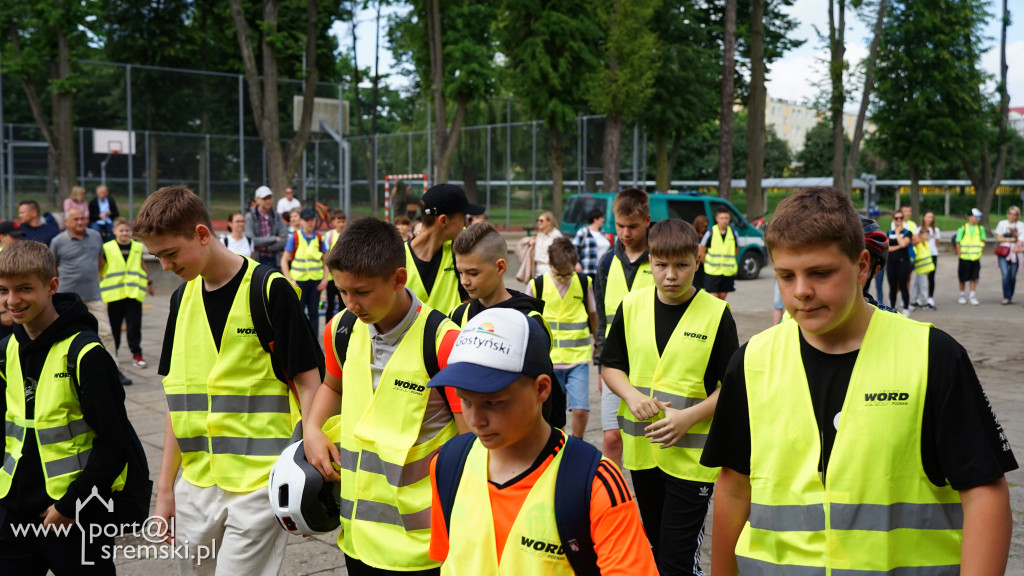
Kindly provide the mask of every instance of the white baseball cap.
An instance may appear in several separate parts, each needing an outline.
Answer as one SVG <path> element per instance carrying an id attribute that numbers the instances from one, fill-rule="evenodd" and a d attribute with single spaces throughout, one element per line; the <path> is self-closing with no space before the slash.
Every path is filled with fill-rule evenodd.
<path id="1" fill-rule="evenodd" d="M 971 213 L 975 218 L 980 219 L 981 219 L 983 215 L 981 211 L 977 208 L 972 208 Z"/>
<path id="2" fill-rule="evenodd" d="M 273 195 L 272 191 L 269 187 L 265 186 L 261 186 L 256 189 L 255 194 L 255 198 L 260 199 Z"/>
<path id="3" fill-rule="evenodd" d="M 461 331 L 450 353 L 447 366 L 428 383 L 430 387 L 449 386 L 486 394 L 500 391 L 523 375 L 534 377 L 553 372 L 550 357 L 550 338 L 541 324 L 529 318 L 521 312 L 510 308 L 492 308 L 483 311 L 471 319 Z"/>

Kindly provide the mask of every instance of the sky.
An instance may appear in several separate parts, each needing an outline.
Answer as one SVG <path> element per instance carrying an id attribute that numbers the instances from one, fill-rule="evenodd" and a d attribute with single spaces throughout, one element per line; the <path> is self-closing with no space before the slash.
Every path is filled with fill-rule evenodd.
<path id="1" fill-rule="evenodd" d="M 803 46 L 788 53 L 769 68 L 766 85 L 769 96 L 799 103 L 807 103 L 814 99 L 819 89 L 814 85 L 825 78 L 827 51 L 813 28 L 826 31 L 828 20 L 827 3 L 822 0 L 797 0 L 787 11 L 799 24 L 793 34 L 797 38 L 806 40 Z M 1008 90 L 1012 106 L 1024 106 L 1024 11 L 1019 11 L 1007 31 Z M 847 15 L 846 58 L 853 67 L 867 55 L 871 37 L 871 25 L 864 25 L 848 7 Z M 357 55 L 360 66 L 365 67 L 372 64 L 374 55 L 375 20 L 373 11 L 363 11 L 357 21 Z M 986 44 L 987 49 L 982 58 L 982 66 L 992 75 L 998 78 L 1000 23 L 993 15 L 989 19 L 983 34 L 991 39 Z M 350 23 L 337 22 L 332 29 L 343 47 L 348 48 L 352 44 Z M 389 50 L 382 45 L 381 54 L 381 69 L 385 73 L 395 65 Z M 407 81 L 396 75 L 390 79 L 390 85 L 397 87 L 407 85 Z M 1001 8 L 1001 2 L 989 0 L 988 10 L 992 13 Z M 859 102 L 847 102 L 847 110 L 855 113 Z M 384 14 L 400 10 L 391 6 Z M 386 41 L 382 30 L 382 44 Z M 853 91 L 859 95 L 860 87 Z"/>

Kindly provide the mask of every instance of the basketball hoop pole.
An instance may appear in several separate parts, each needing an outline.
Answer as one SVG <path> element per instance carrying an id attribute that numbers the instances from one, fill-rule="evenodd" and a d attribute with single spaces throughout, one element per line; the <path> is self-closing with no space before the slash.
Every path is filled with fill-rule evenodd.
<path id="1" fill-rule="evenodd" d="M 106 168 L 108 163 L 112 157 L 118 154 L 118 150 L 112 150 L 101 163 L 101 185 L 106 185 Z"/>

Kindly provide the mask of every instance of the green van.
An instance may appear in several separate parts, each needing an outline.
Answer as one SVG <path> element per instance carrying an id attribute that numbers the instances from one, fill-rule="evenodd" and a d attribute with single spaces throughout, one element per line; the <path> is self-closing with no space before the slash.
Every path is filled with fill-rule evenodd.
<path id="1" fill-rule="evenodd" d="M 753 279 L 758 277 L 761 269 L 767 262 L 767 255 L 763 233 L 748 222 L 744 216 L 728 201 L 718 197 L 685 192 L 649 193 L 651 222 L 671 218 L 677 218 L 692 223 L 696 216 L 703 213 L 713 225 L 717 207 L 724 204 L 732 214 L 731 223 L 737 234 L 737 274 L 739 279 Z M 590 193 L 570 195 L 566 200 L 560 227 L 561 232 L 572 237 L 580 227 L 587 225 L 586 214 L 595 208 L 604 211 L 606 219 L 603 229 L 604 233 L 616 234 L 612 204 L 615 194 L 609 193 Z"/>

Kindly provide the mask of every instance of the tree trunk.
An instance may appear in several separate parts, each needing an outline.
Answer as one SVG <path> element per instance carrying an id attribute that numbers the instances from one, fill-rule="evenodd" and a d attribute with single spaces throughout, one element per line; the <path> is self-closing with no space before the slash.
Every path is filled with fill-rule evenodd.
<path id="1" fill-rule="evenodd" d="M 847 190 L 852 190 L 852 180 L 855 172 L 859 150 L 863 138 L 866 115 L 870 100 L 870 96 L 874 86 L 874 71 L 887 4 L 887 0 L 880 0 L 874 31 L 874 35 L 869 50 L 869 54 L 865 62 L 865 81 L 854 132 L 844 172 Z"/>
<path id="2" fill-rule="evenodd" d="M 718 170 L 719 196 L 727 200 L 731 198 L 732 144 L 732 129 L 734 89 L 736 17 L 736 0 L 725 1 L 722 86 Z"/>
<path id="3" fill-rule="evenodd" d="M 1000 96 L 1000 112 L 998 134 L 999 147 L 996 156 L 995 166 L 992 166 L 987 141 L 983 146 L 983 153 L 981 161 L 983 173 L 979 176 L 974 168 L 964 161 L 965 167 L 975 187 L 978 207 L 982 212 L 982 216 L 980 220 L 983 225 L 988 225 L 991 206 L 995 193 L 1004 174 L 1007 154 L 1007 129 L 1009 105 L 1009 97 L 1006 84 L 1007 74 L 1006 49 L 1006 33 L 1009 16 L 1007 0 L 1003 0 L 1003 12 L 1001 33 L 1000 78 L 998 89 Z"/>
<path id="4" fill-rule="evenodd" d="M 656 191 L 665 191 L 669 189 L 670 183 L 669 150 L 668 151 L 669 137 L 665 134 L 658 134 L 654 135 L 655 147 L 656 166 L 655 187 Z"/>
<path id="5" fill-rule="evenodd" d="M 367 136 L 361 105 L 360 91 L 361 75 L 358 63 L 358 49 L 357 26 L 353 21 L 351 37 L 352 41 L 353 75 L 352 81 L 353 95 L 352 107 L 356 120 L 357 133 L 361 136 Z M 376 214 L 379 209 L 376 182 L 376 172 L 373 159 L 376 139 L 364 139 L 360 154 L 368 184 L 368 189 L 371 201 L 371 213 Z M 385 219 L 390 219 L 390 214 L 385 214 Z M 355 12 L 355 3 L 353 8 Z"/>
<path id="6" fill-rule="evenodd" d="M 911 164 L 909 167 L 909 173 L 911 182 L 910 189 L 910 196 L 912 212 L 911 218 L 919 222 L 920 220 L 918 216 L 920 208 L 920 189 L 919 184 L 920 176 L 919 167 L 915 164 Z"/>
<path id="7" fill-rule="evenodd" d="M 560 218 L 563 211 L 563 189 L 564 167 L 564 151 L 562 147 L 561 135 L 561 131 L 554 127 L 549 127 L 550 167 L 552 178 L 552 208 L 555 215 Z"/>
<path id="8" fill-rule="evenodd" d="M 380 43 L 381 9 L 381 2 L 378 0 L 376 18 L 375 51 L 374 72 L 372 83 L 370 134 L 377 135 L 377 124 L 379 113 L 379 95 L 380 73 L 379 65 Z M 377 146 L 373 146 L 369 151 L 367 178 L 368 186 L 372 193 L 371 196 L 376 206 L 377 192 Z M 355 27 L 353 23 L 353 39 L 355 36 Z"/>
<path id="9" fill-rule="evenodd" d="M 845 47 L 844 41 L 845 31 L 845 14 L 846 0 L 829 0 L 829 26 L 831 59 L 829 70 L 832 92 L 830 102 L 830 107 L 833 132 L 833 164 L 832 171 L 834 186 L 846 193 L 851 194 L 844 175 L 843 124 L 843 108 L 845 104 L 845 96 L 843 82 L 843 78 Z M 835 5 L 838 1 L 838 27 L 835 21 Z"/>
<path id="10" fill-rule="evenodd" d="M 751 41 L 750 45 L 751 65 L 750 95 L 749 100 L 747 129 L 748 135 L 748 150 L 746 180 L 747 218 L 752 221 L 764 215 L 761 181 L 764 172 L 765 152 L 765 119 L 766 97 L 764 51 L 764 0 L 751 0 Z"/>
<path id="11" fill-rule="evenodd" d="M 671 150 L 668 157 L 668 187 L 671 188 L 671 179 L 677 164 L 678 156 L 682 138 L 681 134 L 677 134 L 674 136 Z"/>
<path id="12" fill-rule="evenodd" d="M 619 171 L 622 119 L 621 115 L 613 114 L 606 116 L 603 149 L 603 191 L 607 193 L 617 193 L 619 186 Z"/>
<path id="13" fill-rule="evenodd" d="M 57 166 L 58 187 L 61 198 L 66 197 L 70 194 L 70 189 L 77 184 L 73 118 L 73 108 L 74 92 L 66 90 L 64 91 L 55 91 L 52 98 L 55 144 L 55 158 Z M 71 49 L 68 37 L 65 31 L 58 28 L 55 32 L 57 37 L 57 59 L 54 77 L 57 86 L 61 86 L 71 75 Z M 63 11 L 64 6 L 62 1 L 59 5 Z"/>

